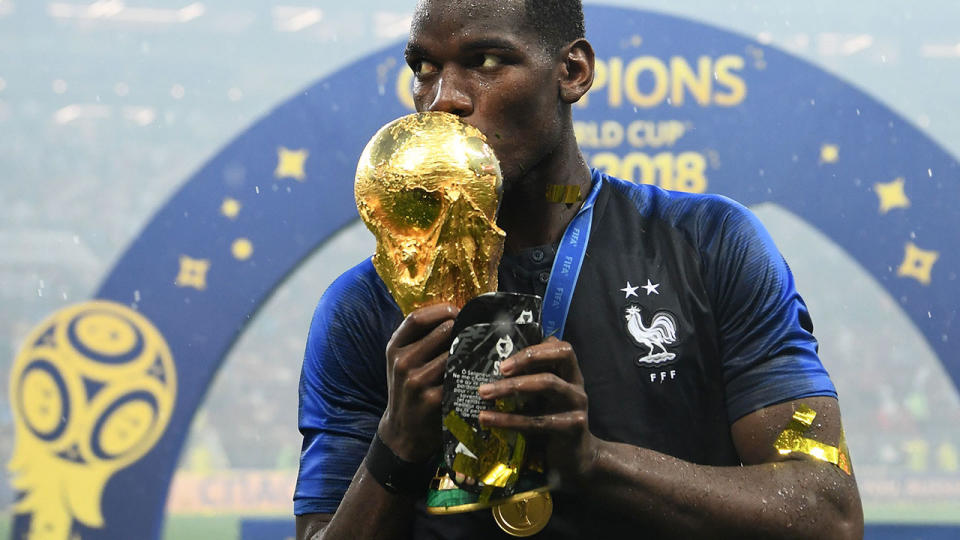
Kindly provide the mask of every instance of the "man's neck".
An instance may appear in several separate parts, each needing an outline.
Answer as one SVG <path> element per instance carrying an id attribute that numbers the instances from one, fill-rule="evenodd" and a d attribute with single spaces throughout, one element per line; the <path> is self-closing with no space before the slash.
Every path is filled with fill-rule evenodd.
<path id="1" fill-rule="evenodd" d="M 569 205 L 559 202 L 548 201 L 546 197 L 547 185 L 580 185 L 581 199 L 586 197 L 591 187 L 591 174 L 572 136 L 567 143 L 559 145 L 557 152 L 546 159 L 538 166 L 510 185 L 506 190 L 500 209 L 498 223 L 507 233 L 505 247 L 506 253 L 515 253 L 526 248 L 559 242 L 567 226 L 582 205 L 582 200 Z"/>

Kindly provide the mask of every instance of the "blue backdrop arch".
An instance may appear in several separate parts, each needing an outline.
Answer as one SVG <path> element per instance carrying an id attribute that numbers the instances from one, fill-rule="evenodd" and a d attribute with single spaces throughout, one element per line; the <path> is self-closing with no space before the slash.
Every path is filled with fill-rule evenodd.
<path id="1" fill-rule="evenodd" d="M 955 384 L 960 385 L 960 360 L 952 347 L 960 339 L 956 313 L 960 292 L 957 281 L 960 220 L 960 171 L 959 163 L 907 122 L 863 92 L 805 62 L 741 36 L 690 21 L 645 11 L 593 6 L 587 8 L 589 37 L 598 52 L 599 78 L 585 105 L 576 109 L 578 137 L 591 163 L 623 176 L 668 187 L 726 194 L 746 204 L 776 202 L 819 229 L 856 259 L 895 298 L 938 355 Z M 400 42 L 348 66 L 293 96 L 235 139 L 194 175 L 158 212 L 110 272 L 95 298 L 132 306 L 153 323 L 169 344 L 176 365 L 179 388 L 170 424 L 150 453 L 110 478 L 103 495 L 104 527 L 73 523 L 83 538 L 158 538 L 169 483 L 194 414 L 230 346 L 272 291 L 304 260 L 335 233 L 357 219 L 352 190 L 357 157 L 370 136 L 387 121 L 410 112 Z M 30 514 L 15 517 L 14 538 L 22 538 L 29 526 Z"/>

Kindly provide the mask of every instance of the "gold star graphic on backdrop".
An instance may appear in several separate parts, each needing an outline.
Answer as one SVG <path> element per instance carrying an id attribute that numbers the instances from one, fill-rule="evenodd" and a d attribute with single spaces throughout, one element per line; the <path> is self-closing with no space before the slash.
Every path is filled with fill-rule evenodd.
<path id="1" fill-rule="evenodd" d="M 903 277 L 910 277 L 915 279 L 924 285 L 929 285 L 931 281 L 931 274 L 933 266 L 939 257 L 939 252 L 932 250 L 923 250 L 911 242 L 907 242 L 905 250 L 905 256 L 903 261 L 897 270 L 897 275 Z"/>
<path id="2" fill-rule="evenodd" d="M 238 238 L 232 243 L 231 250 L 233 257 L 242 261 L 250 258 L 253 253 L 253 246 L 249 239 L 245 238 Z"/>
<path id="3" fill-rule="evenodd" d="M 293 178 L 299 181 L 303 181 L 306 179 L 305 168 L 305 163 L 308 157 L 308 151 L 305 149 L 291 150 L 284 147 L 278 147 L 278 162 L 274 174 L 276 178 Z"/>
<path id="4" fill-rule="evenodd" d="M 205 259 L 195 259 L 185 255 L 181 255 L 179 260 L 180 266 L 178 275 L 175 281 L 175 285 L 179 287 L 192 287 L 199 290 L 204 290 L 206 287 L 206 275 L 210 265 L 210 261 Z"/>
<path id="5" fill-rule="evenodd" d="M 236 218 L 242 208 L 242 204 L 238 200 L 228 197 L 223 200 L 220 210 L 222 215 L 230 219 Z"/>
<path id="6" fill-rule="evenodd" d="M 822 163 L 828 163 L 832 164 L 837 162 L 839 158 L 839 149 L 837 145 L 828 143 L 824 143 L 821 148 L 820 159 Z"/>
<path id="7" fill-rule="evenodd" d="M 880 204 L 879 210 L 881 214 L 885 214 L 892 209 L 899 208 L 906 208 L 910 206 L 910 201 L 904 192 L 905 178 L 899 177 L 888 183 L 875 183 L 874 190 L 879 198 Z"/>

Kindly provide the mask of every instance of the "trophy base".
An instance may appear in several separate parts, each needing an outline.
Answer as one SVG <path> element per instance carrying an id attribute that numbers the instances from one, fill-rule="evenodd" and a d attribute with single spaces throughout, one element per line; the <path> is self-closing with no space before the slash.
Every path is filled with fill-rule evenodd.
<path id="1" fill-rule="evenodd" d="M 427 513 L 435 515 L 453 514 L 476 511 L 501 505 L 528 499 L 539 494 L 549 492 L 549 486 L 521 480 L 516 488 L 516 492 L 508 496 L 481 501 L 481 496 L 458 488 L 447 475 L 434 479 L 428 492 L 425 507 Z"/>

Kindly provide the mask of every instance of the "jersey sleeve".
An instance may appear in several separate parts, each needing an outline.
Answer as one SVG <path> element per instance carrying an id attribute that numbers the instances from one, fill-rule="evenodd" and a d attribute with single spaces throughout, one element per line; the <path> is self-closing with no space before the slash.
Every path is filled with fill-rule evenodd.
<path id="1" fill-rule="evenodd" d="M 385 349 L 389 337 L 400 321 L 400 313 L 368 260 L 338 278 L 324 294 L 315 311 L 308 335 L 299 387 L 298 425 L 303 437 L 300 465 L 294 496 L 295 515 L 335 512 L 355 473 L 366 453 L 386 404 Z"/>
<path id="2" fill-rule="evenodd" d="M 704 251 L 707 282 L 711 286 L 725 382 L 728 414 L 731 422 L 758 409 L 785 401 L 815 396 L 836 396 L 836 391 L 818 356 L 818 345 L 813 333 L 813 324 L 806 305 L 796 290 L 793 276 L 786 262 L 761 223 L 748 209 L 728 199 L 723 199 L 716 217 L 704 237 L 708 240 Z"/>

